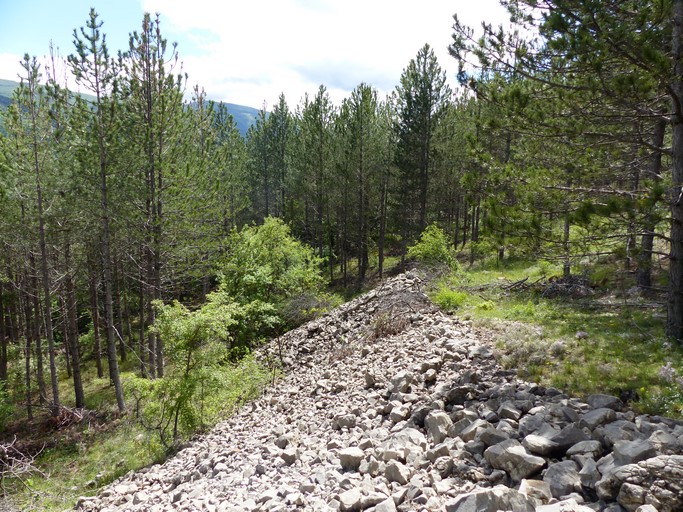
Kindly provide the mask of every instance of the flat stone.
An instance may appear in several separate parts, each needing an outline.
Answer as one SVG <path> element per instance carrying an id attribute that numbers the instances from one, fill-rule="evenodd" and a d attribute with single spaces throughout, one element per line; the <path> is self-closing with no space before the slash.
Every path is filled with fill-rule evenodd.
<path id="1" fill-rule="evenodd" d="M 529 452 L 539 455 L 546 456 L 558 450 L 559 444 L 545 437 L 533 434 L 530 434 L 523 439 L 522 444 Z"/>
<path id="2" fill-rule="evenodd" d="M 617 441 L 614 446 L 613 449 L 614 462 L 616 466 L 626 465 L 636 463 L 649 458 L 656 456 L 657 452 L 651 443 L 647 440 L 635 440 L 633 441 Z"/>
<path id="3" fill-rule="evenodd" d="M 610 408 L 603 407 L 603 408 L 594 409 L 580 416 L 579 425 L 583 427 L 584 426 L 592 430 L 596 428 L 597 426 L 614 421 L 616 418 L 616 412 Z"/>
<path id="4" fill-rule="evenodd" d="M 587 397 L 586 401 L 593 409 L 606 408 L 612 409 L 616 411 L 622 410 L 624 404 L 620 399 L 614 396 L 602 394 L 595 394 Z"/>

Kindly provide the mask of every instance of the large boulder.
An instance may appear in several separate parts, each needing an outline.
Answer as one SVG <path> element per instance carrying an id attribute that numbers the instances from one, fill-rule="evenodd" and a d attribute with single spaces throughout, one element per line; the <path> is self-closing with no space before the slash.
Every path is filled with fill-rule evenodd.
<path id="1" fill-rule="evenodd" d="M 533 499 L 513 489 L 500 485 L 490 489 L 484 489 L 461 495 L 446 503 L 445 508 L 446 512 L 496 512 L 502 510 L 513 510 L 516 512 L 533 512 L 536 508 L 537 502 Z"/>
<path id="2" fill-rule="evenodd" d="M 618 499 L 620 504 L 628 510 L 636 510 L 637 506 L 647 504 L 653 504 L 659 512 L 671 512 L 683 510 L 683 455 L 661 455 L 637 463 L 618 467 L 606 475 L 596 485 L 596 490 L 599 498 L 606 501 L 613 501 Z"/>
<path id="3" fill-rule="evenodd" d="M 487 448 L 484 453 L 484 457 L 494 469 L 500 469 L 506 471 L 515 482 L 519 482 L 523 479 L 528 477 L 538 472 L 544 467 L 546 463 L 545 459 L 530 454 L 526 450 L 517 440 L 509 439 L 496 445 Z"/>

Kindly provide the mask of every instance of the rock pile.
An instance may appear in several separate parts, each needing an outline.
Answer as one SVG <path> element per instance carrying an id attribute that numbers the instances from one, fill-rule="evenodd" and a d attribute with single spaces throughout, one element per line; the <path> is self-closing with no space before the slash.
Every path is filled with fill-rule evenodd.
<path id="1" fill-rule="evenodd" d="M 637 415 L 612 396 L 596 395 L 580 401 L 557 390 L 522 381 L 497 365 L 492 348 L 478 340 L 469 324 L 435 310 L 421 290 L 421 280 L 411 272 L 388 281 L 379 288 L 286 335 L 266 347 L 262 357 L 282 359 L 287 372 L 267 393 L 168 461 L 121 478 L 91 498 L 81 498 L 76 508 L 86 511 L 101 510 L 274 511 L 297 510 L 326 511 L 533 511 L 683 511 L 683 424 L 665 418 Z"/>

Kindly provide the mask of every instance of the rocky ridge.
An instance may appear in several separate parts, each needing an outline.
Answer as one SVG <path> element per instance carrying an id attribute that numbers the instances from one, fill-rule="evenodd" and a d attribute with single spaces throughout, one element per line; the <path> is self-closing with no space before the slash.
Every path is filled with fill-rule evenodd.
<path id="1" fill-rule="evenodd" d="M 634 414 L 617 398 L 598 394 L 581 401 L 554 389 L 523 381 L 497 364 L 492 348 L 478 338 L 469 323 L 435 310 L 420 288 L 424 285 L 417 275 L 410 272 L 387 281 L 383 285 L 269 344 L 261 357 L 282 359 L 286 373 L 264 395 L 166 462 L 120 478 L 93 497 L 80 498 L 76 508 L 85 511 L 283 511 L 287 510 L 388 512 L 414 510 L 437 511 L 621 511 L 662 512 L 683 510 L 683 424 L 668 419 Z"/>

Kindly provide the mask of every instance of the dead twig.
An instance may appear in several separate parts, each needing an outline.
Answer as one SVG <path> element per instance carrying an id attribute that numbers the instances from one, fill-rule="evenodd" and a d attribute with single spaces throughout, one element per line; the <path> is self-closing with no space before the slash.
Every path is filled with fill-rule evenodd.
<path id="1" fill-rule="evenodd" d="M 38 474 L 44 477 L 46 475 L 34 465 L 35 460 L 42 451 L 44 447 L 36 453 L 30 455 L 21 451 L 17 447 L 17 438 L 16 434 L 11 442 L 0 443 L 0 487 L 3 497 L 7 495 L 5 484 L 6 479 L 10 478 L 16 480 L 29 490 L 32 490 L 29 485 L 27 476 L 31 474 Z"/>

